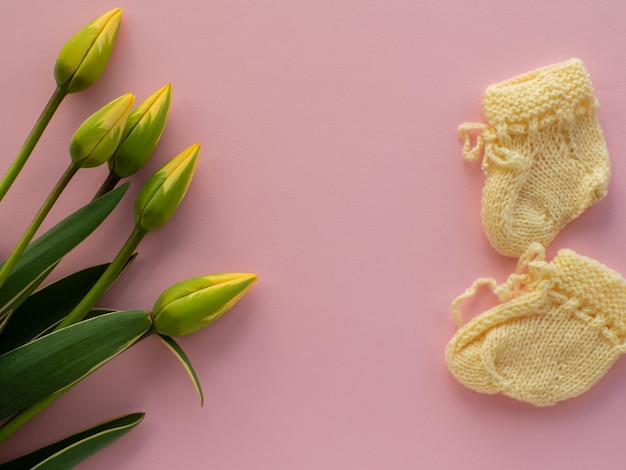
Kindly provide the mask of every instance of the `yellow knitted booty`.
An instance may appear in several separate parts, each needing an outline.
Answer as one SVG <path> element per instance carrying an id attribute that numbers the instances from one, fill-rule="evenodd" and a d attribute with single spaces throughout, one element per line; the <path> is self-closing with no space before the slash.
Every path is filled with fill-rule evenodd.
<path id="1" fill-rule="evenodd" d="M 519 262 L 516 272 L 510 276 L 505 284 L 498 286 L 493 279 L 481 279 L 452 303 L 452 310 L 459 324 L 459 329 L 446 348 L 446 361 L 451 372 L 459 381 L 468 387 L 483 393 L 500 393 L 539 406 L 547 406 L 583 393 L 598 381 L 626 349 L 626 280 L 619 274 L 596 261 L 579 255 L 570 250 L 561 250 L 550 264 L 544 260 L 544 248 L 538 244 L 532 244 Z M 488 284 L 503 303 L 479 315 L 463 326 L 459 309 L 460 302 L 474 294 L 478 286 Z"/>
<path id="2" fill-rule="evenodd" d="M 589 206 L 605 196 L 610 172 L 608 154 L 602 131 L 597 118 L 598 104 L 587 72 L 579 58 L 543 68 L 488 87 L 483 94 L 483 108 L 489 125 L 466 123 L 460 126 L 459 133 L 464 141 L 463 153 L 466 160 L 475 160 L 484 151 L 482 168 L 486 175 L 482 199 L 482 217 L 483 227 L 492 246 L 501 254 L 518 257 L 533 241 L 547 246 L 566 224 L 578 216 Z M 471 130 L 482 131 L 472 149 L 470 140 Z"/>

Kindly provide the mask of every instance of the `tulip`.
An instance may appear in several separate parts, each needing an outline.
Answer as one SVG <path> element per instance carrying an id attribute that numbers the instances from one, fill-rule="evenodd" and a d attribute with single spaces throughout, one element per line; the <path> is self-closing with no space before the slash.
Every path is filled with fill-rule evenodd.
<path id="1" fill-rule="evenodd" d="M 156 147 L 164 130 L 171 102 L 171 84 L 167 84 L 155 92 L 135 108 L 129 115 L 121 142 L 112 158 L 108 160 L 109 170 L 119 178 L 125 178 L 137 172 L 147 161 Z"/>
<path id="2" fill-rule="evenodd" d="M 98 166 L 109 159 L 119 144 L 126 122 L 134 101 L 134 97 L 131 93 L 127 93 L 106 105 L 91 116 L 77 129 L 70 142 L 70 153 L 72 161 L 46 199 L 7 259 L 0 267 L 0 288 L 5 283 L 36 232 L 67 185 L 79 169 Z"/>
<path id="3" fill-rule="evenodd" d="M 81 91 L 93 84 L 102 74 L 110 56 L 117 34 L 122 15 L 122 11 L 119 7 L 104 14 L 85 26 L 70 38 L 61 50 L 55 63 L 54 74 L 57 86 L 69 93 Z"/>
<path id="4" fill-rule="evenodd" d="M 135 98 L 132 93 L 127 93 L 109 103 L 97 111 L 81 124 L 73 136 L 70 143 L 70 153 L 72 160 L 77 166 L 85 168 L 98 166 L 108 160 L 116 150 L 121 140 L 125 126 Z"/>
<path id="5" fill-rule="evenodd" d="M 168 162 L 149 178 L 139 191 L 135 204 L 134 213 L 136 226 L 145 231 L 154 231 L 163 225 L 170 219 L 177 209 L 185 195 L 190 184 L 198 162 L 200 144 L 196 143 L 184 150 Z"/>
<path id="6" fill-rule="evenodd" d="M 124 244 L 108 267 L 92 288 L 57 327 L 59 329 L 66 327 L 83 319 L 115 281 L 124 269 L 135 250 L 145 235 L 166 223 L 176 210 L 183 198 L 191 181 L 197 162 L 200 144 L 195 144 L 179 154 L 167 163 L 150 178 L 140 190 L 135 203 L 135 227 Z"/>
<path id="7" fill-rule="evenodd" d="M 123 10 L 118 8 L 109 11 L 87 25 L 75 34 L 62 48 L 55 64 L 54 73 L 57 86 L 55 90 L 13 161 L 0 181 L 0 200 L 2 200 L 23 168 L 52 117 L 67 94 L 80 91 L 88 87 L 95 82 L 102 73 L 108 61 L 119 27 Z"/>
<path id="8" fill-rule="evenodd" d="M 223 315 L 239 300 L 258 278 L 256 274 L 240 273 L 225 273 L 192 278 L 178 283 L 165 290 L 155 302 L 152 314 L 156 331 L 160 334 L 168 336 L 181 336 L 196 332 L 214 322 Z"/>
<path id="9" fill-rule="evenodd" d="M 131 93 L 127 93 L 108 104 L 89 117 L 76 131 L 70 142 L 70 153 L 72 160 L 69 166 L 50 193 L 7 259 L 0 267 L 0 288 L 5 283 L 32 239 L 58 198 L 76 173 L 80 168 L 95 167 L 105 162 L 113 153 L 119 144 L 126 122 L 134 101 L 134 97 Z"/>

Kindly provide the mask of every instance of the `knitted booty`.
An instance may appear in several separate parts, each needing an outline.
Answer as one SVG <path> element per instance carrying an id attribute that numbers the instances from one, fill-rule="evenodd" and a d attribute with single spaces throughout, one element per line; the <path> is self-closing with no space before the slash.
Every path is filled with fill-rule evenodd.
<path id="1" fill-rule="evenodd" d="M 607 148 L 597 117 L 598 104 L 587 72 L 579 58 L 571 60 L 543 68 L 488 87 L 483 94 L 483 108 L 489 125 L 466 123 L 460 126 L 459 133 L 464 140 L 463 155 L 468 160 L 475 160 L 484 149 L 482 169 L 487 174 L 482 199 L 482 220 L 484 229 L 491 244 L 501 254 L 517 257 L 534 241 L 547 246 L 564 225 L 578 216 L 589 206 L 605 196 L 610 172 Z M 480 130 L 476 145 L 471 149 L 470 130 Z"/>
<path id="2" fill-rule="evenodd" d="M 532 244 L 521 259 L 516 270 L 503 285 L 497 286 L 493 279 L 480 279 L 460 297 L 453 302 L 452 309 L 460 327 L 446 348 L 446 361 L 451 372 L 459 381 L 468 387 L 483 393 L 500 393 L 540 406 L 552 405 L 559 401 L 574 397 L 586 391 L 602 377 L 626 348 L 626 280 L 619 274 L 594 260 L 581 256 L 570 250 L 561 250 L 551 263 L 545 262 L 543 246 Z M 490 285 L 503 303 L 479 315 L 462 327 L 459 305 L 462 300 L 474 294 L 477 287 L 484 284 Z"/>

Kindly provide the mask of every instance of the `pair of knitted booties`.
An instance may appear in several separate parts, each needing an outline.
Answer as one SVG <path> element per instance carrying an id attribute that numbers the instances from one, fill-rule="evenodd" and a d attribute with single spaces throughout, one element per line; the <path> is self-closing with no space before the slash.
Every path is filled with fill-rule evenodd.
<path id="1" fill-rule="evenodd" d="M 588 74 L 580 60 L 573 60 L 543 68 L 488 87 L 483 96 L 484 111 L 489 124 L 463 124 L 458 131 L 464 140 L 463 155 L 471 161 L 484 154 L 482 166 L 486 179 L 482 199 L 482 225 L 492 246 L 503 255 L 519 257 L 516 272 L 502 285 L 483 277 L 452 303 L 452 311 L 460 328 L 446 347 L 446 361 L 451 372 L 463 385 L 483 393 L 499 393 L 540 406 L 548 406 L 585 392 L 603 376 L 626 348 L 626 282 L 620 274 L 597 262 L 569 250 L 561 250 L 551 263 L 546 262 L 544 248 L 564 226 L 605 195 L 610 173 L 608 154 L 597 116 L 597 102 Z M 489 285 L 502 303 L 462 325 L 459 305 L 482 285 Z M 472 148 L 470 133 L 473 129 L 481 132 Z"/>

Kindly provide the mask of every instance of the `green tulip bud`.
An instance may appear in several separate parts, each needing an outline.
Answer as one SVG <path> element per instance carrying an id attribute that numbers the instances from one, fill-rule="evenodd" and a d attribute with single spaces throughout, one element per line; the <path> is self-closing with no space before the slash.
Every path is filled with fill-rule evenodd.
<path id="1" fill-rule="evenodd" d="M 126 122 L 135 98 L 132 93 L 128 93 L 109 103 L 97 111 L 81 124 L 72 137 L 70 144 L 70 154 L 73 162 L 80 167 L 84 168 L 97 166 L 105 162 L 113 155 L 121 140 Z"/>
<path id="2" fill-rule="evenodd" d="M 256 274 L 240 273 L 226 273 L 198 277 L 179 282 L 163 292 L 156 301 L 153 310 L 154 327 L 159 334 L 170 336 L 181 336 L 196 332 L 217 320 L 223 315 L 239 300 L 258 278 Z"/>
<path id="3" fill-rule="evenodd" d="M 127 177 L 137 172 L 147 161 L 158 144 L 166 123 L 171 101 L 171 84 L 167 84 L 155 92 L 132 111 L 128 118 L 121 143 L 112 158 L 108 160 L 109 169 L 112 173 L 121 178 Z"/>
<path id="4" fill-rule="evenodd" d="M 157 229 L 166 223 L 176 211 L 187 191 L 196 168 L 199 155 L 200 144 L 196 143 L 183 151 L 169 161 L 147 180 L 140 190 L 135 203 L 134 212 L 136 225 L 143 230 L 152 231 Z"/>
<path id="5" fill-rule="evenodd" d="M 122 11 L 119 7 L 102 15 L 84 27 L 71 37 L 63 47 L 60 52 L 55 65 L 54 74 L 57 85 L 70 93 L 82 91 L 94 83 L 102 74 L 110 56 L 117 34 L 122 15 Z"/>

